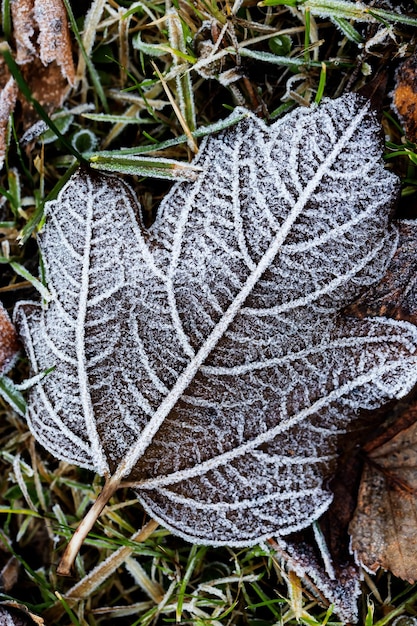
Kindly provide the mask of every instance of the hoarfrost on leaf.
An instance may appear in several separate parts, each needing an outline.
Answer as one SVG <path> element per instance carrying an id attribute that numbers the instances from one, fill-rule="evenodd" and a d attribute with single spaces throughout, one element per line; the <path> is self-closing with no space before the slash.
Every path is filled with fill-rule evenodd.
<path id="1" fill-rule="evenodd" d="M 203 170 L 194 183 L 177 183 L 162 203 L 156 223 L 148 231 L 138 222 L 139 208 L 131 190 L 121 180 L 80 170 L 66 185 L 55 202 L 48 203 L 46 225 L 40 241 L 52 301 L 46 309 L 32 302 L 19 306 L 16 316 L 34 374 L 55 365 L 55 370 L 30 391 L 28 421 L 38 441 L 59 458 L 108 476 L 114 487 L 124 478 L 136 484 L 138 497 L 149 514 L 177 534 L 193 542 L 235 546 L 252 545 L 272 535 L 284 535 L 309 525 L 328 507 L 332 497 L 327 484 L 333 469 L 339 437 L 347 432 L 361 409 L 372 409 L 407 393 L 416 382 L 417 329 L 409 323 L 379 318 L 360 320 L 345 318 L 338 312 L 366 287 L 380 278 L 395 248 L 398 234 L 388 218 L 398 193 L 398 180 L 382 166 L 379 122 L 366 100 L 350 93 L 313 110 L 297 110 L 269 127 L 250 113 L 234 127 L 204 140 L 194 163 Z"/>

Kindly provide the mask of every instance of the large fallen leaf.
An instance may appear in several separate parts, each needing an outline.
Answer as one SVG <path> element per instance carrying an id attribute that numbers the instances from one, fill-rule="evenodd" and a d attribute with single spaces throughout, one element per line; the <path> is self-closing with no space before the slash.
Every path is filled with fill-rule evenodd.
<path id="1" fill-rule="evenodd" d="M 328 508 L 332 496 L 327 484 L 337 453 L 338 441 L 362 409 L 373 409 L 408 392 L 417 379 L 417 330 L 413 325 L 385 319 L 359 320 L 341 318 L 338 311 L 356 297 L 362 288 L 380 278 L 395 248 L 398 233 L 387 221 L 398 192 L 398 180 L 382 167 L 379 123 L 366 100 L 352 94 L 312 109 L 298 110 L 269 127 L 250 114 L 238 125 L 204 141 L 195 163 L 203 170 L 196 182 L 176 184 L 161 205 L 157 221 L 148 232 L 138 222 L 139 207 L 130 189 L 121 180 L 80 170 L 48 207 L 46 227 L 40 241 L 52 301 L 46 309 L 32 302 L 18 307 L 17 319 L 34 374 L 56 366 L 30 393 L 28 421 L 38 441 L 58 457 L 106 476 L 106 484 L 65 559 L 60 571 L 67 572 L 73 552 L 123 478 L 135 485 L 142 505 L 154 518 L 187 540 L 216 545 L 250 545 L 274 534 L 284 535 L 307 526 Z"/>

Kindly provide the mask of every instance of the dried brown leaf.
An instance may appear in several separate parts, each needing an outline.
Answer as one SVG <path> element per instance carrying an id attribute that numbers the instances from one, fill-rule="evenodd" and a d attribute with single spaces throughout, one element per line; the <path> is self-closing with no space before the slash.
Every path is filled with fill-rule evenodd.
<path id="1" fill-rule="evenodd" d="M 359 561 L 371 571 L 375 571 L 380 567 L 390 571 L 395 575 L 412 583 L 417 580 L 417 424 L 414 423 L 387 442 L 369 453 L 364 469 L 358 497 L 358 505 L 350 527 L 352 539 L 352 547 Z M 412 410 L 417 415 L 417 404 Z"/>
<path id="2" fill-rule="evenodd" d="M 13 32 L 15 40 L 16 50 L 16 59 L 17 63 L 21 64 L 29 62 L 36 55 L 36 51 L 33 39 L 35 32 L 35 26 L 33 14 L 33 0 L 11 0 L 10 7 L 13 24 Z"/>
<path id="3" fill-rule="evenodd" d="M 8 370 L 12 366 L 19 349 L 19 345 L 14 327 L 1 303 L 0 306 L 0 373 L 3 373 Z"/>
<path id="4" fill-rule="evenodd" d="M 404 125 L 406 137 L 413 142 L 417 142 L 417 56 L 415 53 L 398 68 L 396 79 L 396 86 L 394 92 L 393 104 L 398 114 Z"/>
<path id="5" fill-rule="evenodd" d="M 62 105 L 68 93 L 70 86 L 74 84 L 75 78 L 75 73 L 68 22 L 64 5 L 62 0 L 11 0 L 11 11 L 16 49 L 16 60 L 21 67 L 22 74 L 36 100 L 50 112 Z M 22 98 L 22 115 L 25 128 L 33 123 L 37 117 L 34 112 L 32 106 Z"/>
<path id="6" fill-rule="evenodd" d="M 2 167 L 7 149 L 7 129 L 10 116 L 14 109 L 18 94 L 18 90 L 14 80 L 11 76 L 0 93 L 0 168 Z"/>
<path id="7" fill-rule="evenodd" d="M 37 42 L 39 47 L 39 56 L 42 63 L 46 66 L 54 62 L 60 67 L 63 77 L 66 78 L 69 84 L 73 86 L 75 79 L 75 72 L 72 54 L 72 49 L 67 17 L 64 4 L 61 0 L 34 0 L 34 17 L 39 28 L 39 34 Z"/>

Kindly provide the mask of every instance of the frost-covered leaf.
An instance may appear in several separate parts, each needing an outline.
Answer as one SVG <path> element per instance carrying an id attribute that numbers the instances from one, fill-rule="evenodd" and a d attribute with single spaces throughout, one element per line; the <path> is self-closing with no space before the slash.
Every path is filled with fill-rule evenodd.
<path id="1" fill-rule="evenodd" d="M 358 317 L 384 316 L 407 321 L 417 324 L 417 220 L 401 220 L 396 223 L 399 233 L 399 237 L 397 249 L 384 275 L 379 283 L 371 286 L 357 301 L 346 310 L 347 314 L 352 314 Z"/>
<path id="2" fill-rule="evenodd" d="M 45 309 L 32 302 L 20 306 L 16 316 L 34 374 L 56 366 L 30 393 L 28 421 L 38 441 L 59 458 L 108 476 L 106 496 L 125 478 L 134 483 L 143 506 L 154 518 L 187 540 L 209 544 L 250 545 L 272 535 L 284 535 L 307 526 L 327 509 L 332 498 L 328 485 L 340 439 L 362 409 L 374 409 L 390 399 L 404 396 L 417 381 L 417 329 L 409 323 L 379 318 L 360 320 L 344 318 L 338 312 L 381 276 L 397 244 L 397 231 L 387 221 L 398 192 L 398 180 L 382 167 L 379 123 L 365 99 L 351 94 L 313 109 L 300 109 L 269 127 L 250 114 L 235 126 L 205 140 L 193 164 L 202 169 L 195 182 L 176 184 L 162 203 L 156 223 L 148 232 L 138 221 L 139 208 L 130 189 L 118 179 L 80 170 L 48 207 L 46 226 L 40 242 L 52 300 Z"/>
<path id="3" fill-rule="evenodd" d="M 270 540 L 270 544 L 274 551 L 283 571 L 293 572 L 302 580 L 304 588 L 308 590 L 309 595 L 315 597 L 319 603 L 327 608 L 332 604 L 336 613 L 345 624 L 357 622 L 357 600 L 360 593 L 360 576 L 357 567 L 347 562 L 341 563 L 337 576 L 326 569 L 323 563 L 318 557 L 314 548 L 314 543 L 304 540 L 299 537 L 280 538 L 276 541 Z"/>

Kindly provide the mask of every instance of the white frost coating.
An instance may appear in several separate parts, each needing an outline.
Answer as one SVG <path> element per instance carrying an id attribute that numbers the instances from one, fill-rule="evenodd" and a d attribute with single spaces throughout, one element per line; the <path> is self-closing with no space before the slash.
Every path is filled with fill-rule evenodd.
<path id="1" fill-rule="evenodd" d="M 383 319 L 354 320 L 341 318 L 338 312 L 370 284 L 380 279 L 396 247 L 397 233 L 387 220 L 398 192 L 398 181 L 382 165 L 378 123 L 366 100 L 351 94 L 312 110 L 298 110 L 270 127 L 249 114 L 232 128 L 205 139 L 193 164 L 202 170 L 195 182 L 176 184 L 162 203 L 155 225 L 147 232 L 137 220 L 139 210 L 130 188 L 115 178 L 79 171 L 50 205 L 41 244 L 49 288 L 55 299 L 46 310 L 35 304 L 23 304 L 15 314 L 35 374 L 55 364 L 57 368 L 30 391 L 28 421 L 37 439 L 59 458 L 136 482 L 139 498 L 150 515 L 184 538 L 206 544 L 251 545 L 272 535 L 282 535 L 306 527 L 328 508 L 332 496 L 326 487 L 337 452 L 338 440 L 362 409 L 372 409 L 411 390 L 417 379 L 417 329 L 410 324 Z"/>

